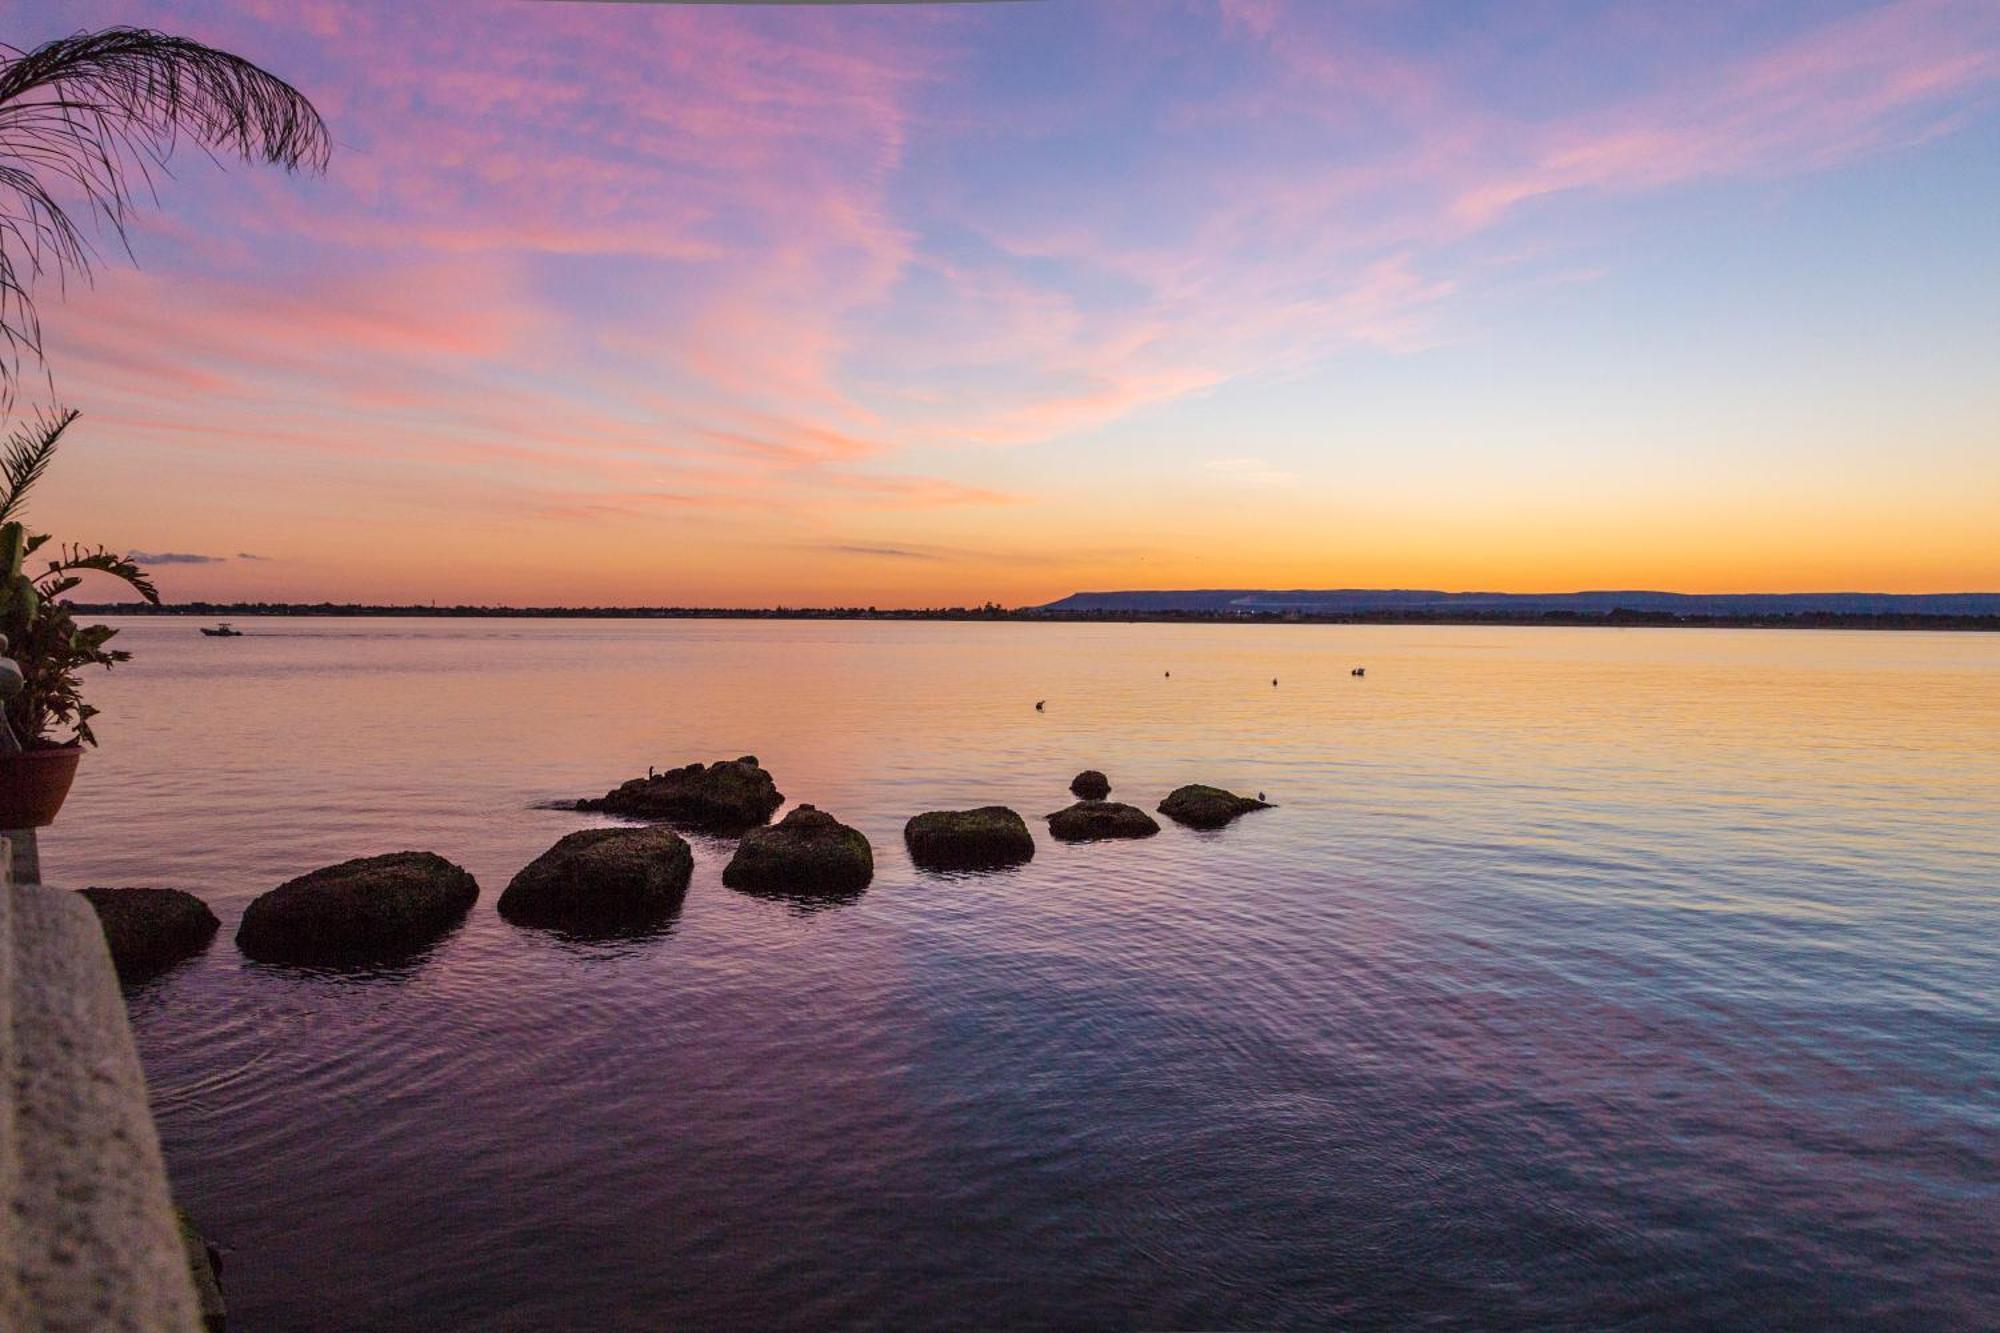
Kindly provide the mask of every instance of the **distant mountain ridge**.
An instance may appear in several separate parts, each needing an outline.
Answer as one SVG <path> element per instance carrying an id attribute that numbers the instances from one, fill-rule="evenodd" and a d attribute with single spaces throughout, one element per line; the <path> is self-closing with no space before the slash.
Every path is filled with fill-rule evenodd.
<path id="1" fill-rule="evenodd" d="M 1207 589 L 1199 590 L 1145 590 L 1075 593 L 1039 608 L 1048 613 L 1245 614 L 1353 615 L 1390 613 L 1540 616 L 1551 613 L 1606 617 L 1616 612 L 1713 617 L 1752 617 L 1786 615 L 2000 616 L 2000 593 L 1905 594 L 1850 592 L 1807 593 L 1691 594 L 1647 590 L 1511 593 L 1392 589 L 1270 590 L 1264 589 Z"/>

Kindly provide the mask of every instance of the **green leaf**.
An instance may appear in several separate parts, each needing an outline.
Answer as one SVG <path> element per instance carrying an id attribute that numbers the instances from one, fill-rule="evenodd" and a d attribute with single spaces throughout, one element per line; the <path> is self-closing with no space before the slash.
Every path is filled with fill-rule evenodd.
<path id="1" fill-rule="evenodd" d="M 0 446 L 0 520 L 7 519 L 20 510 L 27 493 L 46 471 L 67 428 L 76 420 L 78 413 L 74 408 L 52 413 L 38 411 L 35 420 L 17 429 Z"/>
<path id="2" fill-rule="evenodd" d="M 21 574 L 28 548 L 28 539 L 25 527 L 20 522 L 8 522 L 0 526 L 0 577 L 10 581 Z"/>
<path id="3" fill-rule="evenodd" d="M 93 571 L 107 574 L 120 580 L 135 590 L 150 604 L 159 605 L 160 598 L 156 588 L 143 569 L 136 564 L 101 547 L 90 550 L 78 546 L 64 548 L 62 560 L 51 562 L 50 574 L 69 574 L 79 571 Z"/>

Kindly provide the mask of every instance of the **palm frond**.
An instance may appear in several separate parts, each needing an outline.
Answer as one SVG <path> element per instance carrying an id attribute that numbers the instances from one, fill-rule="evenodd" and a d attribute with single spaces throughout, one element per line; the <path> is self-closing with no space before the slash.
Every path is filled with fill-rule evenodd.
<path id="1" fill-rule="evenodd" d="M 23 505 L 26 494 L 47 470 L 64 433 L 80 414 L 74 408 L 52 413 L 38 411 L 34 420 L 15 429 L 0 446 L 0 524 L 16 517 Z"/>
<path id="2" fill-rule="evenodd" d="M 124 244 L 129 213 L 139 193 L 152 196 L 153 170 L 163 170 L 183 133 L 211 152 L 268 162 L 288 170 L 322 171 L 331 152 L 328 131 L 316 110 L 296 88 L 241 57 L 183 38 L 141 28 L 118 27 L 59 38 L 26 52 L 0 45 L 0 384 L 10 389 L 23 352 L 40 357 L 42 344 L 33 291 L 39 278 L 89 274 L 92 253 L 85 231 L 64 200 L 70 197 Z"/>
<path id="3" fill-rule="evenodd" d="M 79 571 L 95 571 L 115 577 L 128 585 L 150 604 L 159 605 L 160 598 L 155 586 L 142 568 L 132 561 L 102 547 L 92 548 L 66 544 L 61 549 L 61 558 L 50 562 L 47 570 L 37 582 L 44 597 L 53 595 L 49 589 L 64 584 L 62 591 L 75 585 L 76 580 L 65 577 Z"/>

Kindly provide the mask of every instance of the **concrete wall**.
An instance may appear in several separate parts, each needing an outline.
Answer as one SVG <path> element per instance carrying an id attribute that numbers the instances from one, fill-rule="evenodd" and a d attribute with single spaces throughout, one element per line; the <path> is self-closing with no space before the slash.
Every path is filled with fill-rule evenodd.
<path id="1" fill-rule="evenodd" d="M 202 1325 L 125 1007 L 95 913 L 81 896 L 70 891 L 0 882 L 0 1111 L 0 1329 L 8 1333 L 199 1333 Z"/>

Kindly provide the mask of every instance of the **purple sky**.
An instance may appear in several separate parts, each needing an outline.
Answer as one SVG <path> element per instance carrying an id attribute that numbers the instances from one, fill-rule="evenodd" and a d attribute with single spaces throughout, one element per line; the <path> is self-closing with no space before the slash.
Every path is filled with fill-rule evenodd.
<path id="1" fill-rule="evenodd" d="M 592 602 L 1029 602 L 1083 587 L 1207 585 L 1952 589 L 2000 586 L 2000 246 L 2000 7 L 1989 0 L 1737 5 L 1179 0 L 835 9 L 501 4 L 108 4 L 12 4 L 0 36 L 20 47 L 81 27 L 141 23 L 226 46 L 292 80 L 323 109 L 338 146 L 324 180 L 181 158 L 135 237 L 136 270 L 108 247 L 94 288 L 44 296 L 57 391 L 86 414 L 33 514 L 64 537 L 217 559 L 162 568 L 169 595 Z"/>

